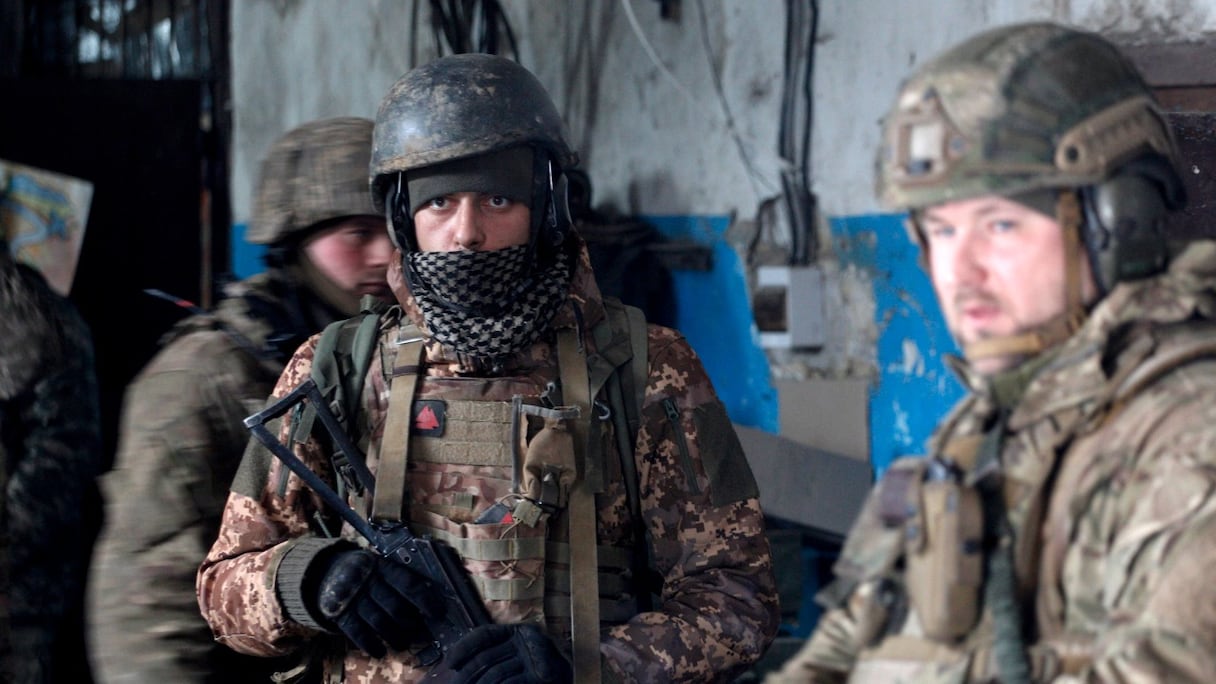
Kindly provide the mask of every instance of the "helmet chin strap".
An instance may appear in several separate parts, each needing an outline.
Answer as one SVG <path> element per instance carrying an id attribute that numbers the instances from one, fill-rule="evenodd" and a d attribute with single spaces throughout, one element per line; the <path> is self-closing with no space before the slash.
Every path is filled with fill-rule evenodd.
<path id="1" fill-rule="evenodd" d="M 1056 207 L 1056 217 L 1064 238 L 1065 262 L 1065 311 L 1028 331 L 1018 334 L 988 338 L 963 345 L 963 355 L 969 362 L 1001 356 L 1033 356 L 1062 342 L 1077 332 L 1088 316 L 1083 297 L 1081 276 L 1083 271 L 1085 255 L 1081 247 L 1081 210 L 1075 191 L 1063 189 L 1059 194 Z"/>

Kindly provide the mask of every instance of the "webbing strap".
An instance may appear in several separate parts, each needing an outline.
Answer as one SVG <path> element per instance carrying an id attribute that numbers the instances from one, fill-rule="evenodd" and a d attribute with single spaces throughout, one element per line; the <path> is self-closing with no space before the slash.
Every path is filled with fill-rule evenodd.
<path id="1" fill-rule="evenodd" d="M 353 371 L 358 387 L 362 388 L 363 382 L 372 358 L 371 352 L 379 336 L 379 315 L 366 314 L 353 335 L 352 354 Z M 354 407 L 358 405 L 359 397 L 347 397 Z"/>
<path id="2" fill-rule="evenodd" d="M 580 416 L 571 422 L 571 432 L 580 476 L 573 486 L 568 507 L 571 576 L 579 591 L 571 594 L 571 620 L 575 681 L 579 684 L 597 684 L 601 681 L 599 647 L 599 630 L 600 614 L 598 580 L 596 515 L 594 495 L 588 481 L 589 462 L 587 458 L 591 409 L 590 383 L 585 352 L 576 330 L 564 329 L 558 332 L 558 361 L 564 404 L 578 407 Z"/>
<path id="3" fill-rule="evenodd" d="M 523 559 L 542 559 L 546 546 L 545 540 L 540 537 L 517 538 L 507 537 L 500 539 L 476 539 L 461 537 L 441 529 L 415 523 L 410 526 L 418 534 L 425 534 L 444 542 L 457 551 L 463 559 L 471 561 L 513 561 Z"/>
<path id="4" fill-rule="evenodd" d="M 381 444 L 371 516 L 374 522 L 400 522 L 403 516 L 412 409 L 414 397 L 424 351 L 423 339 L 417 338 L 401 342 L 396 353 L 390 388 L 390 402 Z"/>
<path id="5" fill-rule="evenodd" d="M 630 417 L 630 434 L 636 436 L 640 429 L 640 413 L 644 402 L 649 370 L 648 365 L 648 336 L 647 325 L 644 312 L 637 307 L 625 306 L 629 326 L 632 357 L 632 388 L 634 395 L 634 405 L 635 410 Z"/>
<path id="6" fill-rule="evenodd" d="M 599 577 L 601 595 L 608 597 L 618 597 L 630 594 L 633 589 L 632 580 L 620 572 L 612 572 L 603 567 Z M 562 594 L 568 594 L 572 592 L 571 576 L 570 572 L 560 568 L 550 567 L 545 570 L 547 581 L 551 588 Z"/>
<path id="7" fill-rule="evenodd" d="M 597 550 L 597 559 L 602 563 L 604 568 L 616 568 L 622 570 L 630 567 L 632 554 L 630 550 L 611 546 L 599 546 Z M 545 557 L 551 562 L 562 564 L 570 564 L 570 550 L 569 545 L 562 542 L 546 541 L 545 546 Z"/>
<path id="8" fill-rule="evenodd" d="M 522 601 L 539 599 L 543 598 L 545 591 L 544 585 L 533 578 L 492 578 L 470 575 L 471 578 L 483 600 L 488 601 Z"/>
<path id="9" fill-rule="evenodd" d="M 1029 683 L 1031 674 L 1023 632 L 1013 554 L 1013 534 L 999 482 L 986 481 L 979 483 L 986 540 L 991 546 L 986 558 L 986 577 L 983 600 L 992 616 L 994 637 L 993 656 L 1002 682 L 1009 684 Z M 998 464 L 1007 417 L 1002 413 L 986 434 L 977 454 L 977 471 L 986 472 L 990 464 Z"/>
<path id="10" fill-rule="evenodd" d="M 606 622 L 617 623 L 625 623 L 636 614 L 636 605 L 632 599 L 617 599 L 605 598 L 600 600 L 599 605 L 600 612 Z M 545 598 L 544 604 L 545 608 L 545 615 L 550 618 L 564 618 L 570 616 L 570 603 L 559 596 L 551 596 Z"/>

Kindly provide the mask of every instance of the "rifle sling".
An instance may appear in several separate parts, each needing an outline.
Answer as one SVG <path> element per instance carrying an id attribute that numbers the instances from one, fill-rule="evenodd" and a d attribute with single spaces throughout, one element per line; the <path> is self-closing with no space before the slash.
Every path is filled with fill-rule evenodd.
<path id="1" fill-rule="evenodd" d="M 578 587 L 579 591 L 571 591 L 571 618 L 575 683 L 580 684 L 600 684 L 599 629 L 600 618 L 595 497 L 587 478 L 589 465 L 588 459 L 591 406 L 590 383 L 585 352 L 576 329 L 563 329 L 558 332 L 558 356 L 563 404 L 579 407 L 579 416 L 571 423 L 576 462 L 580 469 L 580 475 L 571 491 L 568 508 L 570 559 L 572 587 Z"/>

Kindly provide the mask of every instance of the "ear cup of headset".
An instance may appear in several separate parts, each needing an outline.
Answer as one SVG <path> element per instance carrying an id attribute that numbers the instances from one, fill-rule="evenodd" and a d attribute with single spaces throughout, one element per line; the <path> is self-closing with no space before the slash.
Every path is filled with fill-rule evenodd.
<path id="1" fill-rule="evenodd" d="M 1169 213 L 1161 180 L 1129 169 L 1082 191 L 1085 208 L 1085 243 L 1101 289 L 1106 292 L 1117 282 L 1142 278 L 1160 272 L 1166 264 L 1167 248 L 1163 227 L 1164 218 Z"/>

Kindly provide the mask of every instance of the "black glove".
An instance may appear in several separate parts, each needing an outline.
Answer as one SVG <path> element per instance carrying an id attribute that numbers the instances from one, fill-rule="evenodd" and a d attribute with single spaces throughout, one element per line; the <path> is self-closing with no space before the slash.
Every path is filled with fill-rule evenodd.
<path id="1" fill-rule="evenodd" d="M 494 624 L 477 627 L 454 644 L 429 674 L 428 678 L 440 682 L 455 684 L 570 684 L 573 679 L 572 667 L 553 642 L 536 624 Z"/>
<path id="2" fill-rule="evenodd" d="M 376 659 L 386 656 L 386 646 L 400 651 L 413 641 L 430 638 L 425 621 L 441 618 L 446 608 L 437 590 L 429 579 L 400 563 L 362 549 L 337 551 L 323 559 L 327 564 L 316 588 L 315 606 L 318 613 L 360 649 Z"/>

